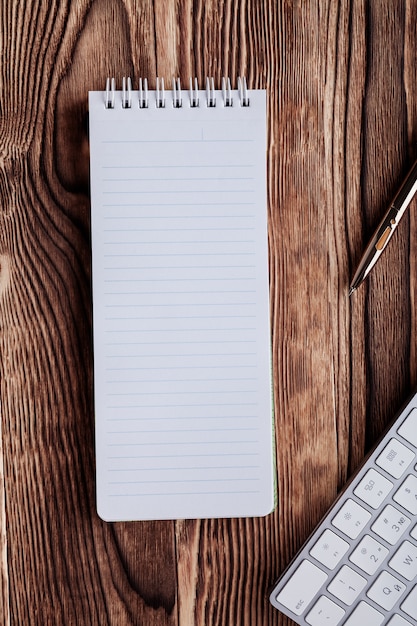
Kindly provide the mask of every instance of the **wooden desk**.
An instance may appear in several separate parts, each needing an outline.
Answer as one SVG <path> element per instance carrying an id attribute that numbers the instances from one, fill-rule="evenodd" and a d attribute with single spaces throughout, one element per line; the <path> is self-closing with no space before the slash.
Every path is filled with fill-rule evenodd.
<path id="1" fill-rule="evenodd" d="M 410 1 L 293 2 L 268 0 L 95 0 L 75 0 L 71 3 L 4 0 L 0 17 L 1 48 L 0 145 L 0 398 L 1 402 L 0 509 L 1 624 L 25 625 L 264 626 L 290 624 L 269 605 L 266 591 L 328 507 L 352 471 L 417 382 L 416 338 L 417 224 L 415 201 L 367 283 L 349 299 L 347 285 L 369 236 L 417 152 L 417 3 Z M 271 314 L 276 412 L 278 509 L 265 519 L 105 524 L 95 513 L 94 432 L 92 381 L 91 271 L 87 91 L 102 88 L 107 74 L 119 78 L 130 73 L 136 86 L 140 76 L 148 76 L 153 89 L 157 74 L 165 79 L 214 76 L 217 86 L 222 75 L 247 74 L 249 86 L 269 88 L 268 170 Z"/>

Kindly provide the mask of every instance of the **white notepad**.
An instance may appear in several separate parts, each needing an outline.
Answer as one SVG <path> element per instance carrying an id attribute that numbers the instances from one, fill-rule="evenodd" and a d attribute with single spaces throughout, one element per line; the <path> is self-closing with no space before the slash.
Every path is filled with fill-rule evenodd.
<path id="1" fill-rule="evenodd" d="M 131 92 L 131 108 L 122 108 L 123 92 L 115 91 L 113 108 L 105 108 L 105 92 L 89 92 L 92 226 L 93 298 L 97 500 L 98 514 L 107 521 L 161 519 L 262 516 L 274 509 L 274 455 L 271 378 L 266 189 L 266 91 L 249 91 L 249 106 L 242 106 L 238 91 L 232 90 L 233 106 L 225 106 L 224 93 L 215 91 L 216 107 L 207 107 L 206 91 L 199 91 L 199 107 L 190 107 L 190 94 L 182 92 L 182 107 L 173 107 L 172 92 L 165 92 L 165 108 L 158 108 L 154 90 L 148 93 L 148 108 L 139 108 L 139 92 Z"/>

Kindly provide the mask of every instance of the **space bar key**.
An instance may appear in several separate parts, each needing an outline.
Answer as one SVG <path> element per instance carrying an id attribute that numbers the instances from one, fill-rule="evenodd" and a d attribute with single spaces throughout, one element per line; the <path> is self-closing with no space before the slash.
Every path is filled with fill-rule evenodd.
<path id="1" fill-rule="evenodd" d="M 301 615 L 322 586 L 328 578 L 327 574 L 310 562 L 311 561 L 304 560 L 290 578 L 276 597 L 277 601 L 279 602 L 296 615 Z"/>

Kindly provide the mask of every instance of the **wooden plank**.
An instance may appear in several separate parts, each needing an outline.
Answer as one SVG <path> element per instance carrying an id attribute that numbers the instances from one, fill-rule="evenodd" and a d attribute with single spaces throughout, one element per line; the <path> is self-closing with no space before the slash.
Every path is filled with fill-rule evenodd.
<path id="1" fill-rule="evenodd" d="M 405 6 L 404 53 L 404 83 L 407 117 L 407 141 L 408 147 L 407 152 L 408 160 L 411 162 L 417 158 L 417 108 L 416 85 L 417 50 L 416 44 L 417 38 L 417 5 L 412 2 L 407 2 Z M 410 323 L 409 336 L 409 362 L 407 366 L 410 370 L 410 387 L 413 389 L 417 387 L 417 307 L 416 303 L 417 299 L 417 218 L 416 212 L 417 202 L 415 197 L 409 208 L 409 231 L 403 232 L 402 237 L 409 237 L 409 293 L 405 295 L 409 300 Z"/>
<path id="2" fill-rule="evenodd" d="M 408 146 L 406 101 L 403 80 L 403 66 L 405 31 L 405 4 L 396 3 L 389 12 L 381 0 L 370 4 L 367 16 L 367 31 L 369 36 L 367 52 L 367 86 L 364 103 L 363 132 L 367 148 L 364 154 L 363 167 L 366 183 L 362 189 L 365 219 L 364 224 L 365 240 L 369 237 L 381 218 L 411 164 L 407 157 Z M 409 227 L 407 215 L 380 261 L 378 271 L 371 274 L 367 285 L 368 293 L 367 309 L 365 313 L 367 355 L 368 417 L 367 448 L 382 431 L 395 410 L 410 392 L 408 350 L 410 343 L 409 264 L 407 236 L 403 236 Z M 387 46 L 381 46 L 381 41 L 388 41 L 393 37 L 389 52 Z M 385 318 L 383 325 L 379 318 L 382 311 Z M 395 362 L 395 376 L 391 370 Z"/>
<path id="3" fill-rule="evenodd" d="M 0 407 L 0 579 L 1 583 L 0 596 L 0 615 L 5 626 L 10 626 L 10 609 L 9 602 L 10 598 L 7 536 L 6 498 L 5 471 L 5 454 L 3 448 L 2 415 L 1 404 Z M 9 274 L 7 257 L 3 255 L 0 258 L 0 299 L 7 287 Z"/>

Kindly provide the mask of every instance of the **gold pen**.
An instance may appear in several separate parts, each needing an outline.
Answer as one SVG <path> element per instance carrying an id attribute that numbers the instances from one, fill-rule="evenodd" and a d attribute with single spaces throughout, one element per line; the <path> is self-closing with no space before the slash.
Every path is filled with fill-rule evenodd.
<path id="1" fill-rule="evenodd" d="M 402 216 L 405 212 L 417 190 L 417 160 L 412 167 L 371 239 L 367 246 L 357 269 L 352 280 L 349 291 L 349 296 L 353 293 L 365 279 L 374 266 L 387 245 Z"/>

